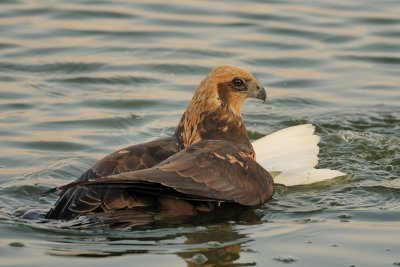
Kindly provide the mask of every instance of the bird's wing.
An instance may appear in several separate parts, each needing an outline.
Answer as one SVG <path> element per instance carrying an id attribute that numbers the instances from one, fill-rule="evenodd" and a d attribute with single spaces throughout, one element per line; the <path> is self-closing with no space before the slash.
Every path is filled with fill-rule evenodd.
<path id="1" fill-rule="evenodd" d="M 256 205 L 264 202 L 271 198 L 274 190 L 273 181 L 269 173 L 258 164 L 249 154 L 253 150 L 247 146 L 224 141 L 207 140 L 198 143 L 177 153 L 154 167 L 148 169 L 130 172 L 94 179 L 81 183 L 71 183 L 59 189 L 91 190 L 100 190 L 104 187 L 123 188 L 136 192 L 149 193 L 154 189 L 157 196 L 169 196 L 191 200 L 223 201 L 236 202 L 245 205 Z M 81 199 L 73 207 L 79 206 Z"/>
<path id="2" fill-rule="evenodd" d="M 126 172 L 130 172 L 153 167 L 162 161 L 174 154 L 180 150 L 179 144 L 175 138 L 166 138 L 128 147 L 117 151 L 107 156 L 98 162 L 91 168 L 82 174 L 75 182 L 80 183 L 94 179 Z M 71 219 L 82 213 L 92 211 L 101 208 L 106 209 L 118 205 L 122 206 L 127 205 L 142 205 L 147 204 L 133 198 L 123 190 L 107 190 L 107 187 L 100 190 L 89 190 L 85 188 L 71 188 L 61 191 L 60 197 L 53 208 L 47 213 L 46 218 L 57 219 Z M 74 206 L 78 199 L 80 203 L 79 206 L 75 211 Z M 101 207 L 101 203 L 106 206 Z"/>
<path id="3" fill-rule="evenodd" d="M 257 162 L 271 173 L 276 184 L 282 184 L 288 186 L 293 186 L 310 184 L 327 180 L 346 175 L 345 173 L 339 171 L 327 169 L 316 169 L 315 167 L 318 163 L 319 144 L 320 137 L 315 134 L 315 126 L 311 124 L 303 124 L 282 129 L 257 140 L 252 143 L 257 157 Z"/>
<path id="4" fill-rule="evenodd" d="M 166 138 L 131 146 L 117 151 L 99 161 L 92 167 L 92 171 L 95 172 L 98 177 L 102 177 L 122 173 L 151 168 L 180 150 L 178 141 L 174 138 Z"/>

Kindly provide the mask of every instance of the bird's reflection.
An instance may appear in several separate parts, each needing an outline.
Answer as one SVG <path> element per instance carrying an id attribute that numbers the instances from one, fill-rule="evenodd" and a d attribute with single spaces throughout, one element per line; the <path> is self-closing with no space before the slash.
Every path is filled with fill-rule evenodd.
<path id="1" fill-rule="evenodd" d="M 234 230 L 231 224 L 224 224 L 204 230 L 193 233 L 187 235 L 187 240 L 185 243 L 189 245 L 201 244 L 205 244 L 208 246 L 192 251 L 176 253 L 187 262 L 187 266 L 199 266 L 200 263 L 203 266 L 213 266 L 230 265 L 240 258 L 241 247 L 242 243 L 247 242 L 248 240 L 245 234 L 241 234 Z"/>
<path id="2" fill-rule="evenodd" d="M 64 228 L 80 229 L 77 234 L 58 238 L 57 245 L 48 250 L 47 253 L 53 255 L 89 257 L 102 257 L 132 254 L 163 253 L 174 253 L 184 260 L 188 266 L 251 266 L 256 264 L 252 262 L 235 263 L 240 257 L 242 245 L 252 240 L 244 233 L 240 233 L 239 225 L 249 224 L 250 225 L 262 223 L 263 214 L 254 208 L 248 208 L 225 205 L 218 208 L 213 212 L 190 218 L 183 218 L 172 221 L 154 221 L 143 215 L 136 217 L 129 211 L 121 211 L 90 218 L 90 223 L 86 221 L 74 221 L 75 225 L 63 225 Z M 88 236 L 87 229 L 97 229 L 93 235 Z M 102 239 L 99 239 L 99 229 L 108 229 L 101 232 Z M 81 233 L 83 228 L 85 234 Z"/>
<path id="3" fill-rule="evenodd" d="M 257 224 L 261 223 L 262 214 L 253 208 L 244 208 L 234 205 L 230 206 L 223 206 L 207 216 L 201 217 L 202 220 L 215 223 L 213 226 L 209 227 L 202 231 L 198 231 L 187 235 L 187 239 L 185 243 L 189 245 L 196 244 L 207 244 L 206 248 L 185 252 L 176 253 L 187 262 L 187 266 L 198 266 L 199 262 L 203 266 L 252 266 L 256 264 L 254 262 L 242 263 L 238 264 L 234 263 L 240 258 L 240 253 L 242 250 L 242 245 L 250 241 L 247 235 L 239 232 L 239 230 L 234 228 L 236 223 L 245 224 Z M 233 222 L 235 223 L 226 223 L 227 221 Z"/>

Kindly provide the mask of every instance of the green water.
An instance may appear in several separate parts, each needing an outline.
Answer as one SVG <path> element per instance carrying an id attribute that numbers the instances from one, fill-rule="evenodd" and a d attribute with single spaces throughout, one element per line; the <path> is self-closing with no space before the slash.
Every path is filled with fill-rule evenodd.
<path id="1" fill-rule="evenodd" d="M 365 0 L 333 1 L 168 1 L 86 0 L 82 1 L 40 0 L 2 0 L 0 8 L 0 266 L 11 266 L 139 266 L 285 266 L 400 266 L 400 3 L 396 0 L 381 1 Z M 251 136 L 255 138 L 285 127 L 305 123 L 314 123 L 321 138 L 320 166 L 347 172 L 348 176 L 316 185 L 289 188 L 279 187 L 272 201 L 260 208 L 227 210 L 225 214 L 214 214 L 201 218 L 162 223 L 139 229 L 113 229 L 104 225 L 77 227 L 78 222 L 62 223 L 43 223 L 21 218 L 30 209 L 46 210 L 56 201 L 57 195 L 40 196 L 46 189 L 72 181 L 99 159 L 118 148 L 166 136 L 171 134 L 197 85 L 211 68 L 222 63 L 243 66 L 253 71 L 266 88 L 269 98 L 265 104 L 250 100 L 245 105 L 243 116 Z"/>

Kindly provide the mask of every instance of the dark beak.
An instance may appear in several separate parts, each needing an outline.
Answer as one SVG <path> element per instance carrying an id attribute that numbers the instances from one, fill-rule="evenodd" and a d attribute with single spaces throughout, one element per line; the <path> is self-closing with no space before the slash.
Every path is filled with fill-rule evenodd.
<path id="1" fill-rule="evenodd" d="M 266 99 L 266 92 L 264 88 L 262 87 L 261 87 L 256 94 L 255 98 L 263 100 L 265 103 Z"/>

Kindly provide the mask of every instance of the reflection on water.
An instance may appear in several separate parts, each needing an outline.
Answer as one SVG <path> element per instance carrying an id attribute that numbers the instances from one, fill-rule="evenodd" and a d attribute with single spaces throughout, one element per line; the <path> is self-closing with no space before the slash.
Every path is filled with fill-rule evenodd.
<path id="1" fill-rule="evenodd" d="M 391 266 L 400 260 L 399 234 L 400 206 L 400 121 L 399 102 L 400 6 L 396 0 L 304 1 L 205 1 L 118 1 L 0 0 L 0 249 L 1 263 L 10 266 L 68 266 L 85 258 L 85 264 L 95 266 L 126 265 L 205 266 L 226 266 L 278 265 L 283 263 L 273 259 L 298 259 L 290 264 L 300 266 L 369 266 Z M 129 227 L 129 221 L 111 226 L 105 217 L 95 224 L 88 217 L 68 224 L 23 219 L 24 213 L 35 208 L 31 215 L 41 214 L 57 199 L 57 195 L 39 196 L 43 191 L 72 180 L 100 158 L 118 148 L 170 135 L 198 83 L 211 68 L 222 63 L 244 66 L 254 72 L 267 89 L 269 99 L 265 105 L 249 100 L 242 113 L 251 137 L 258 138 L 275 130 L 302 123 L 314 123 L 321 138 L 320 167 L 328 167 L 346 172 L 350 176 L 316 185 L 290 188 L 278 187 L 273 200 L 267 205 L 253 209 L 227 209 L 205 217 L 158 223 L 145 227 Z"/>
<path id="2" fill-rule="evenodd" d="M 173 221 L 161 221 L 151 225 L 139 226 L 130 224 L 136 224 L 136 220 L 129 211 L 118 211 L 112 214 L 100 214 L 90 217 L 81 217 L 76 220 L 68 222 L 46 221 L 30 218 L 20 222 L 19 226 L 25 232 L 34 230 L 37 234 L 36 238 L 40 240 L 39 244 L 32 244 L 35 248 L 40 247 L 46 255 L 61 257 L 102 258 L 114 256 L 132 256 L 153 254 L 160 255 L 167 253 L 173 253 L 182 258 L 180 262 L 192 266 L 202 265 L 207 266 L 234 264 L 239 259 L 242 252 L 252 252 L 251 249 L 246 248 L 247 244 L 253 240 L 248 233 L 242 233 L 238 226 L 251 227 L 263 224 L 263 215 L 259 210 L 252 208 L 239 208 L 232 206 L 227 206 L 226 208 L 217 210 L 217 212 L 208 214 L 200 218 L 177 218 Z M 7 244 L 12 247 L 25 248 L 24 242 L 14 242 Z M 255 261 L 247 261 L 240 260 L 240 265 L 253 266 Z M 118 224 L 114 223 L 116 217 L 124 218 Z M 35 211 L 39 213 L 44 211 Z"/>
<path id="3" fill-rule="evenodd" d="M 72 245 L 67 239 L 65 244 L 60 239 L 56 245 L 46 249 L 46 253 L 53 256 L 87 257 L 91 258 L 96 257 L 104 257 L 156 253 L 165 253 L 162 251 L 157 251 L 156 247 L 165 250 L 173 251 L 189 266 L 196 266 L 200 264 L 231 264 L 240 258 L 241 246 L 242 243 L 247 243 L 251 240 L 244 234 L 240 234 L 232 228 L 232 225 L 226 224 L 222 224 L 217 227 L 215 226 L 207 227 L 190 227 L 186 229 L 178 228 L 178 232 L 177 230 L 166 228 L 162 230 L 168 234 L 159 236 L 156 229 L 152 232 L 136 230 L 134 237 L 128 233 L 126 236 L 112 236 L 112 233 L 106 238 L 98 236 L 79 238 L 79 236 L 75 237 Z M 95 243 L 95 248 L 92 247 Z"/>
<path id="4" fill-rule="evenodd" d="M 240 258 L 241 247 L 240 243 L 245 242 L 245 235 L 237 233 L 233 230 L 231 225 L 226 225 L 225 227 L 211 228 L 210 230 L 197 232 L 187 236 L 185 243 L 189 245 L 203 243 L 208 244 L 208 247 L 194 252 L 186 252 L 178 253 L 179 256 L 186 260 L 188 266 L 197 266 L 200 264 L 204 264 L 204 266 L 220 265 L 227 264 L 232 264 Z M 255 264 L 248 263 L 250 266 Z"/>

